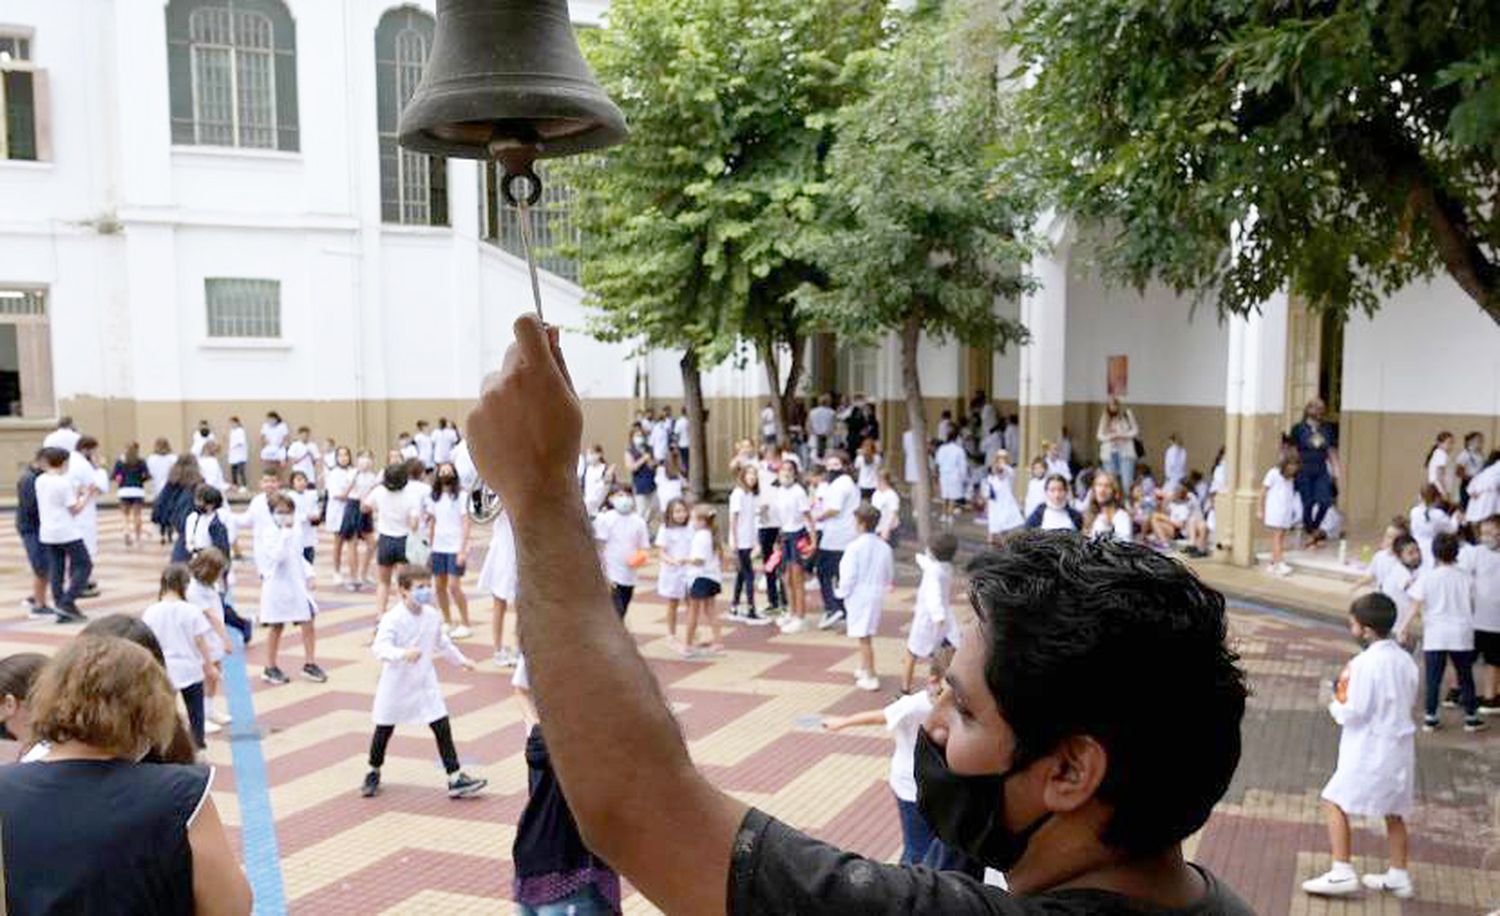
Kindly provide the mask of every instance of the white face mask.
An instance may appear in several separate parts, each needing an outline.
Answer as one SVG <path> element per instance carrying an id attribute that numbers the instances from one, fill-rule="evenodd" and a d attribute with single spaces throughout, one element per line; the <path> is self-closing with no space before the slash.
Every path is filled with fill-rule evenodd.
<path id="1" fill-rule="evenodd" d="M 611 499 L 611 505 L 618 513 L 628 513 L 634 510 L 634 500 L 628 495 L 621 494 L 616 496 Z"/>
<path id="2" fill-rule="evenodd" d="M 277 524 L 283 527 L 288 527 L 293 523 L 294 515 L 290 513 L 279 512 L 274 514 L 274 519 Z"/>

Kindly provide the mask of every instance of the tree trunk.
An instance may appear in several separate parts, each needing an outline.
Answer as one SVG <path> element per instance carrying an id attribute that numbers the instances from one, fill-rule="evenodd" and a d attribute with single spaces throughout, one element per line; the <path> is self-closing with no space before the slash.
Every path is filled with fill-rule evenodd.
<path id="1" fill-rule="evenodd" d="M 908 428 L 914 432 L 913 438 L 920 452 L 917 458 L 920 473 L 912 488 L 912 510 L 917 529 L 920 548 L 926 548 L 931 543 L 931 476 L 929 472 L 926 451 L 928 438 L 926 410 L 922 395 L 918 364 L 918 349 L 921 333 L 921 314 L 918 310 L 907 318 L 901 330 L 901 367 Z"/>
<path id="2" fill-rule="evenodd" d="M 695 348 L 688 348 L 681 358 L 680 363 L 690 435 L 690 464 L 688 472 L 691 487 L 700 500 L 708 500 L 708 453 L 706 431 L 706 416 L 698 357 Z"/>
<path id="3" fill-rule="evenodd" d="M 760 341 L 757 345 L 766 374 L 777 425 L 776 435 L 779 445 L 784 448 L 789 445 L 790 408 L 804 372 L 804 339 L 799 335 L 793 334 L 787 342 L 791 356 L 788 374 L 784 384 L 780 378 L 779 365 L 775 352 L 776 341 L 770 338 Z"/>

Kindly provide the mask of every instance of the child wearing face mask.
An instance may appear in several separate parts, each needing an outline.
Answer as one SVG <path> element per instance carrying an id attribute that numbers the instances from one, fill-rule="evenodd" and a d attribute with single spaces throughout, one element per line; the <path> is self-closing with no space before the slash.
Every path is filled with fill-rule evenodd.
<path id="1" fill-rule="evenodd" d="M 585 507 L 590 518 L 596 517 L 603 507 L 607 497 L 609 486 L 610 468 L 604 459 L 604 451 L 602 445 L 594 444 L 584 456 L 584 466 L 581 477 Z"/>
<path id="2" fill-rule="evenodd" d="M 1342 728 L 1336 770 L 1322 792 L 1334 862 L 1327 873 L 1302 883 L 1306 893 L 1322 896 L 1343 896 L 1357 893 L 1362 886 L 1404 899 L 1413 896 L 1413 884 L 1406 869 L 1409 838 L 1405 820 L 1413 807 L 1415 762 L 1414 725 L 1410 711 L 1416 700 L 1419 676 L 1415 661 L 1391 636 L 1398 614 L 1396 604 L 1383 594 L 1371 593 L 1356 600 L 1349 611 L 1349 628 L 1364 650 L 1346 665 L 1337 681 L 1329 713 Z M 1350 815 L 1385 818 L 1390 860 L 1387 872 L 1356 877 L 1351 858 Z"/>
<path id="3" fill-rule="evenodd" d="M 383 663 L 373 703 L 372 718 L 375 728 L 369 752 L 369 769 L 360 791 L 363 797 L 372 797 L 380 792 L 382 767 L 388 743 L 397 724 L 420 722 L 429 726 L 435 737 L 442 763 L 448 776 L 447 795 L 455 799 L 476 795 L 488 782 L 468 775 L 462 771 L 453 739 L 450 722 L 433 661 L 438 655 L 469 672 L 475 667 L 443 631 L 441 613 L 435 608 L 431 574 L 424 566 L 403 566 L 396 576 L 398 602 L 381 617 L 371 652 Z"/>
<path id="4" fill-rule="evenodd" d="M 883 726 L 894 740 L 888 781 L 896 802 L 902 830 L 903 846 L 900 863 L 904 865 L 922 864 L 935 836 L 918 809 L 916 783 L 913 771 L 913 761 L 918 732 L 933 710 L 933 702 L 940 689 L 953 649 L 944 647 L 931 656 L 925 690 L 903 696 L 881 709 L 844 716 L 828 716 L 821 722 L 824 730 L 834 732 L 857 726 Z"/>
<path id="5" fill-rule="evenodd" d="M 428 535 L 431 551 L 429 562 L 435 579 L 435 590 L 439 608 L 446 626 L 452 623 L 452 607 L 456 605 L 461 623 L 450 630 L 452 639 L 464 639 L 472 634 L 467 598 L 462 587 L 469 549 L 471 522 L 467 509 L 469 496 L 460 487 L 456 468 L 449 462 L 436 465 L 433 489 L 426 502 L 425 516 L 428 520 Z"/>
<path id="6" fill-rule="evenodd" d="M 259 614 L 260 622 L 269 626 L 265 667 L 262 676 L 267 683 L 281 686 L 290 680 L 277 664 L 282 634 L 286 623 L 296 623 L 300 630 L 304 653 L 303 677 L 317 683 L 327 682 L 327 675 L 316 662 L 316 636 L 314 619 L 317 607 L 312 597 L 313 569 L 303 556 L 302 546 L 303 536 L 297 524 L 295 504 L 287 494 L 278 492 L 268 495 L 267 503 L 272 523 L 259 526 L 256 532 L 255 559 L 261 582 Z"/>
<path id="7" fill-rule="evenodd" d="M 1500 715 L 1500 515 L 1492 515 L 1481 522 L 1479 528 L 1479 544 L 1465 545 L 1460 549 L 1459 566 L 1470 575 L 1473 585 L 1474 629 L 1475 651 L 1481 662 L 1482 679 L 1478 705 L 1479 712 L 1484 715 Z"/>
<path id="8" fill-rule="evenodd" d="M 646 522 L 637 511 L 637 502 L 628 488 L 618 485 L 610 495 L 610 508 L 594 520 L 594 536 L 600 550 L 602 562 L 612 590 L 612 598 L 616 612 L 623 621 L 632 598 L 637 579 L 637 570 L 642 564 L 651 544 Z"/>

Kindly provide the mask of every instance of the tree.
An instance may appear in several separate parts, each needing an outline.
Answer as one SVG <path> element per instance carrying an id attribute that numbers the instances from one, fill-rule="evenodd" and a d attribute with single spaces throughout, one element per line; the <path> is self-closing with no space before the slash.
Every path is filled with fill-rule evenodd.
<path id="1" fill-rule="evenodd" d="M 800 350 L 803 324 L 788 294 L 813 273 L 790 254 L 795 240 L 817 216 L 829 117 L 842 97 L 835 83 L 847 55 L 878 40 L 883 4 L 877 0 L 814 5 L 790 0 L 615 0 L 603 29 L 584 31 L 581 43 L 601 82 L 628 118 L 632 137 L 596 159 L 557 163 L 576 194 L 582 229 L 581 280 L 595 309 L 593 331 L 603 339 L 634 340 L 642 347 L 680 349 L 692 434 L 700 455 L 707 452 L 699 371 L 719 363 L 744 339 L 771 353 L 779 342 Z M 706 460 L 692 462 L 693 485 L 700 494 L 707 490 Z"/>
<path id="2" fill-rule="evenodd" d="M 1216 296 L 1221 311 L 1244 314 L 1282 287 L 1317 309 L 1374 312 L 1382 294 L 1444 270 L 1489 315 L 1500 323 L 1500 72 L 1500 7 L 1490 0 L 1369 0 L 1365 2 L 1246 0 L 1200 4 L 1183 0 L 1021 0 L 1009 44 L 1027 84 L 1016 101 L 1026 130 L 1014 147 L 1059 206 L 1102 223 L 1108 234 L 1100 258 L 1107 270 L 1140 286 L 1155 277 L 1180 290 Z M 1230 257 L 1231 231 L 1242 232 Z"/>
<path id="3" fill-rule="evenodd" d="M 828 203 L 817 231 L 806 236 L 806 254 L 829 276 L 826 290 L 804 287 L 799 296 L 813 318 L 858 341 L 894 331 L 900 334 L 903 390 L 909 426 L 925 449 L 928 428 L 916 350 L 923 333 L 937 340 L 954 339 L 966 345 L 1000 348 L 1025 337 L 1022 326 L 996 313 L 996 298 L 1017 296 L 1030 287 L 1021 267 L 1031 252 L 1025 231 L 1033 209 L 1031 201 L 989 163 L 1001 115 L 993 56 L 964 56 L 973 43 L 960 40 L 960 33 L 973 29 L 985 3 L 922 7 L 898 19 L 890 46 L 855 55 L 846 77 L 865 91 L 836 115 L 836 141 L 829 155 Z M 931 541 L 930 482 L 924 473 L 914 487 L 914 511 L 921 541 Z"/>

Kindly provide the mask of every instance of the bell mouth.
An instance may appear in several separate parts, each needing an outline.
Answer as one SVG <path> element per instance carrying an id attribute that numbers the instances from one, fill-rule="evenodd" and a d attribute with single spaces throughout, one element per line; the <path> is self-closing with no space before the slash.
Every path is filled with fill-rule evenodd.
<path id="1" fill-rule="evenodd" d="M 483 147 L 497 143 L 546 147 L 548 143 L 583 135 L 602 126 L 597 122 L 576 118 L 552 118 L 521 121 L 511 120 L 483 120 L 454 122 L 423 128 L 419 133 L 440 142 Z"/>

